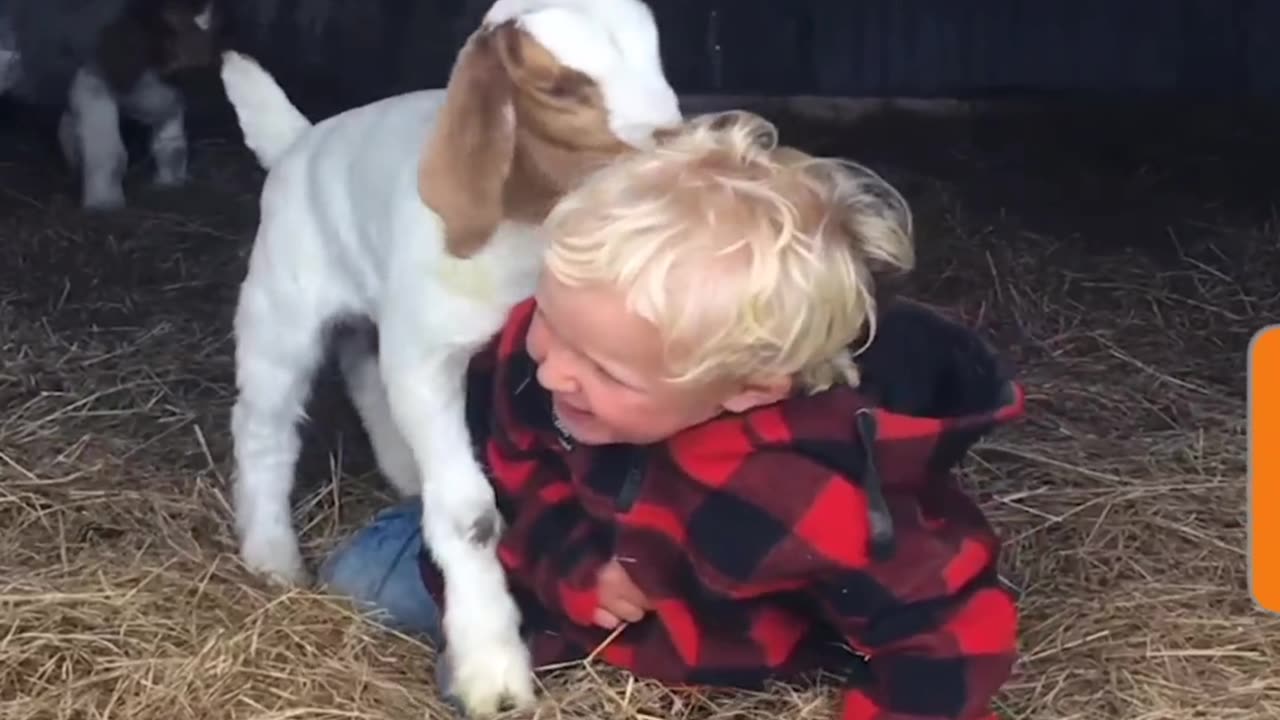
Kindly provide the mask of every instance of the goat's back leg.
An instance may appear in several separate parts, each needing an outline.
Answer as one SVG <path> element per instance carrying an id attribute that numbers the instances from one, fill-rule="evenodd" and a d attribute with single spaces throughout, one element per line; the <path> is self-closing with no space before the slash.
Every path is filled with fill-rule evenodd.
<path id="1" fill-rule="evenodd" d="M 143 74 L 129 93 L 122 98 L 122 106 L 126 112 L 150 128 L 150 151 L 155 164 L 154 182 L 159 186 L 174 187 L 184 184 L 188 176 L 188 147 L 185 129 L 185 106 L 181 93 L 175 88 L 162 80 L 152 70 Z"/>
<path id="2" fill-rule="evenodd" d="M 291 495 L 301 444 L 298 422 L 302 420 L 315 375 L 323 359 L 328 323 L 339 314 L 339 308 L 321 301 L 322 293 L 303 293 L 255 284 L 253 262 L 241 292 L 235 318 L 237 399 L 232 411 L 231 424 L 236 469 L 233 490 L 233 506 L 242 559 L 250 569 L 285 584 L 302 584 L 308 580 L 292 519 Z"/>
<path id="3" fill-rule="evenodd" d="M 77 71 L 70 88 L 67 106 L 59 122 L 59 141 L 68 166 L 81 170 L 81 205 L 87 209 L 109 210 L 124 207 L 123 179 L 127 164 L 127 154 L 120 132 L 119 106 L 112 90 L 100 76 L 87 66 Z"/>
<path id="4" fill-rule="evenodd" d="M 346 331 L 337 339 L 337 354 L 349 395 L 367 433 L 379 469 L 397 491 L 404 497 L 420 495 L 422 489 L 417 466 L 411 449 L 394 421 L 378 364 L 375 330 L 370 326 L 367 331 L 363 328 Z"/>

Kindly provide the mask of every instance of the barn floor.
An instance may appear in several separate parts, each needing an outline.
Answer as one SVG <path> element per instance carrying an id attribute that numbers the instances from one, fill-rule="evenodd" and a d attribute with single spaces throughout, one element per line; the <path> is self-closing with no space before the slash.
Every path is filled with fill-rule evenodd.
<path id="1" fill-rule="evenodd" d="M 912 293 L 977 325 L 1017 362 L 1029 393 L 1029 417 L 983 442 L 968 465 L 967 477 L 1008 542 L 1006 576 L 1023 595 L 1022 663 L 998 702 L 1008 718 L 1256 718 L 1280 714 L 1280 620 L 1255 609 L 1248 595 L 1245 553 L 1245 350 L 1252 333 L 1280 317 L 1275 117 L 1243 112 L 1152 108 L 948 119 L 872 118 L 856 128 L 784 121 L 784 139 L 819 151 L 848 153 L 883 171 L 915 204 L 922 262 Z M 48 137 L 16 125 L 0 127 L 0 338 L 0 712 L 11 720 L 444 717 L 429 685 L 429 649 L 365 624 L 340 602 L 302 592 L 281 595 L 246 575 L 235 561 L 226 500 L 230 466 L 227 420 L 233 389 L 229 317 L 254 227 L 260 174 L 233 134 L 199 139 L 193 151 L 194 182 L 183 192 L 148 191 L 142 167 L 131 176 L 130 209 L 112 217 L 83 214 Z M 831 690 L 781 687 L 768 694 L 673 692 L 588 664 L 551 675 L 543 718 L 828 717 Z M 389 498 L 371 470 L 365 443 L 332 381 L 321 384 L 303 466 L 297 517 L 312 560 Z"/>

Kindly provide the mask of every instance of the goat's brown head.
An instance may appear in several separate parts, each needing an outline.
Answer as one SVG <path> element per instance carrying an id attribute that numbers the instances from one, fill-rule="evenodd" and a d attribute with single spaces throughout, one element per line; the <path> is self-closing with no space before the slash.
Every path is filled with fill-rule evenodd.
<path id="1" fill-rule="evenodd" d="M 448 252 L 465 258 L 480 250 L 503 219 L 538 224 L 561 196 L 587 174 L 621 154 L 650 145 L 657 132 L 681 122 L 676 96 L 664 75 L 658 51 L 658 34 L 651 12 L 641 0 L 498 0 L 459 54 L 448 83 L 446 100 L 421 159 L 418 183 L 420 200 L 443 218 Z"/>
<path id="2" fill-rule="evenodd" d="M 162 0 L 159 9 L 159 19 L 162 30 L 161 72 L 170 72 L 191 68 L 212 66 L 216 56 L 215 40 L 222 21 L 221 15 L 214 0 Z"/>
<path id="3" fill-rule="evenodd" d="M 164 75 L 195 68 L 212 67 L 218 55 L 216 43 L 222 19 L 215 0 L 130 0 L 121 15 L 103 29 L 97 45 L 96 60 L 99 68 L 110 85 L 118 91 L 127 92 L 147 70 Z"/>

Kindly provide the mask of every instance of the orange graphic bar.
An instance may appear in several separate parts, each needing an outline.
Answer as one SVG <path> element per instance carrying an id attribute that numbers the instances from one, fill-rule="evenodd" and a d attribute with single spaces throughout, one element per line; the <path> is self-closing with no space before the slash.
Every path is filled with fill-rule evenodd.
<path id="1" fill-rule="evenodd" d="M 1250 343 L 1248 367 L 1249 385 L 1249 526 L 1250 590 L 1255 601 L 1264 609 L 1274 613 L 1280 613 L 1280 324 L 1259 330 Z"/>

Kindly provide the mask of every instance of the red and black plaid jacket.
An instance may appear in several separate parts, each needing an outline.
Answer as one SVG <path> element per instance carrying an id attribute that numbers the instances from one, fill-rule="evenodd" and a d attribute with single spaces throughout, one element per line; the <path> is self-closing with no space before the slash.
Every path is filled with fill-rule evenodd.
<path id="1" fill-rule="evenodd" d="M 843 716 L 847 720 L 890 720 L 993 717 L 988 703 L 1010 674 L 1016 651 L 1017 609 L 995 574 L 998 540 L 975 503 L 955 486 L 952 470 L 981 434 L 1023 413 L 1023 393 L 975 336 L 923 309 L 900 302 L 884 313 L 875 344 L 860 358 L 865 382 L 857 391 L 844 387 L 707 422 L 656 446 L 573 446 L 552 424 L 548 396 L 534 378 L 535 366 L 523 347 L 534 303 L 517 306 L 500 334 L 473 365 L 469 385 L 469 422 L 490 473 L 508 526 L 499 547 L 536 665 L 580 659 L 603 643 L 609 633 L 592 625 L 597 570 L 616 555 L 655 609 L 612 641 L 598 657 L 642 676 L 673 683 L 758 687 L 765 678 L 786 678 L 821 669 L 847 677 Z M 437 598 L 443 598 L 441 576 L 425 550 L 420 557 L 424 580 Z"/>

